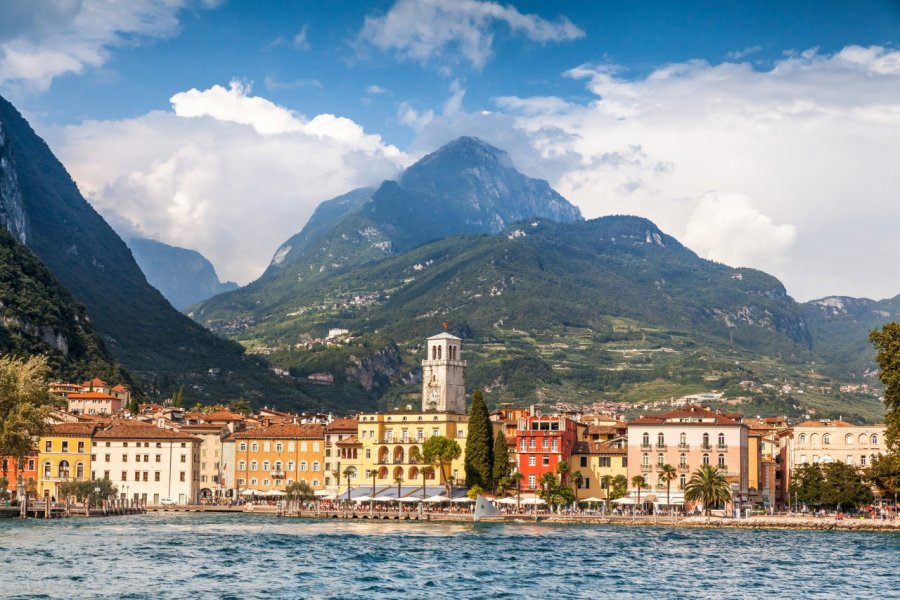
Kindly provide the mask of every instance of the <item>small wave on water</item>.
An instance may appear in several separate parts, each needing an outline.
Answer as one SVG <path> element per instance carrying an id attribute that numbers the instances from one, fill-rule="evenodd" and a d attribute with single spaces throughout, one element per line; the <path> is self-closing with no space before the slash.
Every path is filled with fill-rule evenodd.
<path id="1" fill-rule="evenodd" d="M 6 520 L 0 523 L 0 546 L 3 550 L 3 566 L 0 570 L 0 597 L 33 598 L 65 598 L 84 596 L 107 598 L 336 598 L 367 597 L 492 598 L 549 597 L 570 598 L 723 597 L 886 598 L 900 589 L 900 578 L 893 566 L 900 549 L 900 534 L 891 533 L 640 528 L 587 525 L 418 523 L 280 519 L 267 515 L 167 513 L 106 519 Z"/>

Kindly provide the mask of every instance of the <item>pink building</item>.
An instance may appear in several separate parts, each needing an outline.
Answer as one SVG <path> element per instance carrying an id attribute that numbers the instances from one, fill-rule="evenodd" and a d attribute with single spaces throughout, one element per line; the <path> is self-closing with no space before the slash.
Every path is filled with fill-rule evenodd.
<path id="1" fill-rule="evenodd" d="M 724 472 L 732 487 L 734 498 L 745 504 L 748 499 L 748 473 L 749 469 L 748 440 L 749 428 L 733 415 L 726 416 L 701 407 L 688 405 L 662 414 L 646 415 L 628 423 L 628 470 L 629 486 L 633 476 L 643 475 L 649 487 L 642 491 L 642 497 L 650 501 L 664 502 L 666 485 L 659 479 L 661 465 L 668 464 L 676 468 L 679 477 L 671 485 L 673 504 L 683 502 L 683 488 L 693 473 L 703 465 L 711 465 Z"/>
<path id="2" fill-rule="evenodd" d="M 76 394 L 70 394 L 68 397 L 68 412 L 73 414 L 94 415 L 112 415 L 122 410 L 123 406 L 123 399 L 119 396 L 101 392 L 94 391 Z"/>

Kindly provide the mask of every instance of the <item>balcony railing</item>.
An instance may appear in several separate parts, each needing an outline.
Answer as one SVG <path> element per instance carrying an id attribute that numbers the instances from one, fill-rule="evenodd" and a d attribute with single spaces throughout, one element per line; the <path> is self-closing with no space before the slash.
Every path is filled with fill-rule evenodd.
<path id="1" fill-rule="evenodd" d="M 710 450 L 712 449 L 712 445 L 708 443 L 701 443 L 701 449 L 706 450 Z"/>
<path id="2" fill-rule="evenodd" d="M 717 444 L 716 449 L 718 450 L 722 450 L 724 451 L 728 449 L 728 448 L 727 444 Z"/>
<path id="3" fill-rule="evenodd" d="M 686 443 L 679 443 L 678 446 L 679 449 L 689 449 L 690 447 L 690 445 Z"/>
<path id="4" fill-rule="evenodd" d="M 668 446 L 664 443 L 657 443 L 655 446 L 655 448 L 661 450 L 665 450 L 667 447 Z"/>
<path id="5" fill-rule="evenodd" d="M 677 468 L 679 472 L 680 471 L 685 472 L 689 471 L 689 466 L 686 464 L 679 464 Z"/>
<path id="6" fill-rule="evenodd" d="M 653 465 L 649 464 L 642 464 L 641 467 L 641 471 L 648 472 L 653 470 Z"/>
<path id="7" fill-rule="evenodd" d="M 652 449 L 652 445 L 649 443 L 641 443 L 641 444 L 640 448 L 643 450 L 648 450 Z"/>

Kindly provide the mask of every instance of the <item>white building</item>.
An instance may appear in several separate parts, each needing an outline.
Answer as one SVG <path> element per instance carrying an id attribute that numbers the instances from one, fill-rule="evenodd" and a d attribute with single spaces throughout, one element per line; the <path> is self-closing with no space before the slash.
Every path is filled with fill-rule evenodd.
<path id="1" fill-rule="evenodd" d="M 97 479 L 108 478 L 116 486 L 121 499 L 143 501 L 154 506 L 164 500 L 172 500 L 180 504 L 196 503 L 199 491 L 200 459 L 201 440 L 191 435 L 135 422 L 117 422 L 107 429 L 99 430 L 94 434 L 93 447 L 92 476 Z"/>
<path id="2" fill-rule="evenodd" d="M 461 339 L 445 332 L 426 339 L 426 355 L 422 363 L 422 408 L 423 412 L 447 412 L 459 414 L 466 414 L 465 381 L 465 371 L 466 363 L 460 357 Z"/>

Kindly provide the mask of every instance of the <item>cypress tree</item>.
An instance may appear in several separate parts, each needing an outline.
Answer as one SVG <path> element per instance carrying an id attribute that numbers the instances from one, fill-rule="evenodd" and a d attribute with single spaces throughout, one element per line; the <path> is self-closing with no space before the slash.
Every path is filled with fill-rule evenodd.
<path id="1" fill-rule="evenodd" d="M 509 479 L 511 472 L 509 461 L 509 454 L 505 432 L 502 429 L 497 432 L 494 442 L 493 451 L 493 482 L 495 486 L 504 479 Z"/>
<path id="2" fill-rule="evenodd" d="M 466 443 L 464 464 L 466 476 L 466 486 L 470 488 L 476 484 L 485 489 L 492 489 L 493 451 L 493 444 L 492 427 L 487 409 L 480 390 L 476 390 L 473 397 L 473 401 L 469 414 L 469 425 Z"/>

